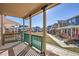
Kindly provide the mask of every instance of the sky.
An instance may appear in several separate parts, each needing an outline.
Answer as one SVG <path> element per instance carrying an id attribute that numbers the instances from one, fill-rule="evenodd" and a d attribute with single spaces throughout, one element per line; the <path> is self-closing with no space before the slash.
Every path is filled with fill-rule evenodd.
<path id="1" fill-rule="evenodd" d="M 77 15 L 79 15 L 79 3 L 63 3 L 59 5 L 46 11 L 46 21 L 47 19 L 46 23 L 47 27 L 49 25 L 51 25 L 55 23 L 59 20 L 65 20 Z M 43 26 L 43 13 L 41 13 L 33 17 L 32 18 L 32 27 L 38 26 L 41 27 Z M 22 18 L 13 17 L 11 16 L 7 16 L 5 17 L 12 20 L 13 18 L 14 20 L 15 21 L 20 23 L 20 24 L 24 23 L 22 22 Z M 29 26 L 29 20 L 27 20 L 26 19 L 25 24 Z"/>

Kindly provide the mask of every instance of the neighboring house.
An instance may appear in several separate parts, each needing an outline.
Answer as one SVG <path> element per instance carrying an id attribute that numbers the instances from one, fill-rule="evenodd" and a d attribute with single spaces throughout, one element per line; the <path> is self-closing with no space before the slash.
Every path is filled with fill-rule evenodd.
<path id="1" fill-rule="evenodd" d="M 37 26 L 36 27 L 32 27 L 32 31 L 35 32 L 42 32 L 42 28 L 41 28 Z"/>
<path id="2" fill-rule="evenodd" d="M 29 30 L 29 28 L 26 24 L 24 27 L 24 31 L 28 32 Z M 18 29 L 19 31 L 23 31 L 23 25 L 19 25 Z"/>
<path id="3" fill-rule="evenodd" d="M 13 32 L 18 32 L 18 27 L 20 26 L 12 26 L 8 29 L 11 29 L 8 31 Z"/>
<path id="4" fill-rule="evenodd" d="M 61 34 L 62 32 L 62 36 L 63 36 L 67 39 L 72 39 L 79 40 L 79 16 L 74 16 L 76 17 L 73 17 L 64 21 L 62 20 L 63 21 L 58 21 L 59 26 L 58 29 L 60 32 Z M 65 24 L 61 26 L 60 27 L 61 24 Z"/>
<path id="5" fill-rule="evenodd" d="M 48 26 L 47 27 L 47 32 L 53 35 L 58 35 L 63 38 L 67 40 L 65 41 L 69 40 L 67 41 L 75 40 L 79 40 L 79 16 L 75 16 L 75 17 L 70 18 L 66 20 L 58 20 L 58 22 L 52 25 Z"/>
<path id="6" fill-rule="evenodd" d="M 58 27 L 58 23 L 54 23 L 56 24 L 53 24 L 50 30 L 50 32 L 52 35 L 56 35 L 58 31 L 57 29 Z"/>
<path id="7" fill-rule="evenodd" d="M 9 29 L 13 26 L 19 26 L 20 24 L 14 21 L 10 20 L 6 18 L 4 18 L 3 23 L 3 33 L 11 32 L 11 29 Z M 0 26 L 1 26 L 1 18 L 0 20 Z M 0 27 L 0 31 L 1 31 L 1 27 Z"/>
<path id="8" fill-rule="evenodd" d="M 50 30 L 52 27 L 52 25 L 49 25 L 49 27 L 48 25 L 46 29 L 47 33 L 51 33 Z"/>
<path id="9" fill-rule="evenodd" d="M 68 25 L 68 21 L 66 20 L 58 20 L 58 27 L 63 27 Z"/>

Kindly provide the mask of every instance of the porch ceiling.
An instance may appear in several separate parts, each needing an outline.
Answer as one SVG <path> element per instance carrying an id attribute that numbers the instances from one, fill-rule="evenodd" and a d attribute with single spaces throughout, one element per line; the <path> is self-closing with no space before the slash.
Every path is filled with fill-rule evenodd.
<path id="1" fill-rule="evenodd" d="M 32 15 L 36 13 L 41 10 L 41 8 L 45 6 L 46 5 L 52 5 L 53 7 L 59 3 L 0 3 L 0 13 L 3 14 L 10 16 L 14 16 L 19 17 L 26 18 L 30 15 Z"/>

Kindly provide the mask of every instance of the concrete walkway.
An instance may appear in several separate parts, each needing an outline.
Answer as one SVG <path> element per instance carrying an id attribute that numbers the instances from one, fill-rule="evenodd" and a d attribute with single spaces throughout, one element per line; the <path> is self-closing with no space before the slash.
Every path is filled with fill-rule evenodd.
<path id="1" fill-rule="evenodd" d="M 51 39 L 52 37 L 52 41 L 53 40 L 57 43 L 62 47 L 78 47 L 74 45 L 72 44 L 70 44 L 68 45 L 64 43 L 64 42 L 59 40 L 59 39 L 54 36 L 52 36 L 52 35 L 47 33 L 46 35 L 48 35 Z"/>
<path id="2" fill-rule="evenodd" d="M 67 50 L 63 48 L 57 47 L 59 46 L 52 45 L 47 43 L 46 46 L 46 50 L 47 50 L 60 56 L 79 56 L 79 53 L 73 52 L 69 50 Z"/>

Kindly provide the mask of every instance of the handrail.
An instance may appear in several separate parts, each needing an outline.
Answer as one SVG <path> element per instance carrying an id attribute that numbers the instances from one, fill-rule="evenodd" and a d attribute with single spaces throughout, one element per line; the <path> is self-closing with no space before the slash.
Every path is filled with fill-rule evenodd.
<path id="1" fill-rule="evenodd" d="M 42 37 L 42 36 L 34 34 L 32 34 L 32 35 L 40 37 Z M 25 33 L 25 34 L 29 34 L 30 35 L 29 33 Z"/>

